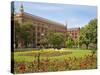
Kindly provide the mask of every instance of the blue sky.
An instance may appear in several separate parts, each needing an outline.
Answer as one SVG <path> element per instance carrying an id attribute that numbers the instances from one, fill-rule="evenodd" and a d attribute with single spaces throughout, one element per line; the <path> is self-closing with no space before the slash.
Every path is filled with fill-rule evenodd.
<path id="1" fill-rule="evenodd" d="M 91 19 L 97 18 L 97 7 L 95 6 L 77 5 L 62 4 L 58 4 L 44 3 L 38 3 L 28 2 L 24 2 L 16 1 L 15 4 L 15 9 L 16 13 L 19 12 L 20 6 L 22 3 L 24 7 L 24 12 L 31 13 L 31 14 L 43 17 L 57 22 L 60 23 L 61 23 L 65 25 L 67 22 L 67 27 L 69 28 L 78 27 L 82 27 L 88 23 Z"/>

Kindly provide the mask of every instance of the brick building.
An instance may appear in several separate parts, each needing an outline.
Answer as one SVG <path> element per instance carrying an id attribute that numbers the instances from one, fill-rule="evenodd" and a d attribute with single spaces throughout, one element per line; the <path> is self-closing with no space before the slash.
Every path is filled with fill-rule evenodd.
<path id="1" fill-rule="evenodd" d="M 69 35 L 74 39 L 72 40 L 77 39 L 79 38 L 80 28 L 68 28 L 67 31 Z"/>
<path id="2" fill-rule="evenodd" d="M 31 13 L 24 12 L 23 4 L 22 6 L 21 4 L 20 11 L 20 12 L 14 15 L 14 20 L 18 21 L 20 24 L 24 22 L 31 21 L 33 23 L 35 34 L 34 47 L 38 47 L 40 44 L 40 42 L 39 42 L 42 38 L 46 36 L 49 31 L 52 32 L 56 32 L 63 33 L 65 36 L 66 38 L 67 31 L 67 27 L 62 24 L 49 20 L 45 18 L 40 17 L 35 15 L 29 14 Z"/>

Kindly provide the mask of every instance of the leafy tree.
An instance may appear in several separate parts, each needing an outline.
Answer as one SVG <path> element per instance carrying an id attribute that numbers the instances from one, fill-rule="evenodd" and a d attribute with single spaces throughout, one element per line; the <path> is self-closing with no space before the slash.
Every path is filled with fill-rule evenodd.
<path id="1" fill-rule="evenodd" d="M 90 27 L 91 27 L 90 31 L 92 36 L 91 38 L 91 42 L 96 44 L 97 42 L 97 19 L 93 19 L 95 20 L 91 20 L 89 23 Z"/>
<path id="2" fill-rule="evenodd" d="M 66 42 L 66 46 L 70 48 L 72 48 L 74 45 L 74 40 L 69 36 L 68 35 Z"/>
<path id="3" fill-rule="evenodd" d="M 87 24 L 89 25 L 84 26 L 86 27 L 81 28 L 79 41 L 80 45 L 85 44 L 88 50 L 89 44 L 94 43 L 92 44 L 97 44 L 97 19 L 94 19 L 92 20 Z"/>
<path id="4" fill-rule="evenodd" d="M 21 24 L 19 24 L 16 20 L 14 23 L 14 41 L 16 46 L 14 47 L 18 48 L 18 44 L 20 43 L 24 46 L 22 47 L 28 47 L 29 44 L 33 44 L 35 39 L 34 37 L 35 35 L 34 29 L 35 31 L 33 24 L 32 26 L 32 22 L 24 22 Z"/>
<path id="5" fill-rule="evenodd" d="M 15 48 L 18 48 L 18 44 L 20 37 L 20 24 L 16 21 L 14 21 L 14 40 Z"/>
<path id="6" fill-rule="evenodd" d="M 59 47 L 63 44 L 64 44 L 64 37 L 62 33 L 51 33 L 53 32 L 49 33 L 48 40 L 48 42 L 52 45 L 53 45 L 54 48 L 58 48 Z"/>
<path id="7" fill-rule="evenodd" d="M 74 46 L 77 48 L 79 48 L 79 37 L 73 40 L 74 42 Z"/>
<path id="8" fill-rule="evenodd" d="M 21 40 L 25 42 L 24 43 L 25 47 L 28 47 L 28 44 L 32 43 L 30 44 L 34 43 L 35 36 L 34 38 L 35 34 L 34 29 L 35 31 L 34 27 L 31 22 L 24 22 L 21 26 L 21 33 L 20 31 L 21 35 L 20 37 L 23 39 Z"/>
<path id="9" fill-rule="evenodd" d="M 40 41 L 41 47 L 45 47 L 48 43 L 47 37 L 43 37 Z"/>

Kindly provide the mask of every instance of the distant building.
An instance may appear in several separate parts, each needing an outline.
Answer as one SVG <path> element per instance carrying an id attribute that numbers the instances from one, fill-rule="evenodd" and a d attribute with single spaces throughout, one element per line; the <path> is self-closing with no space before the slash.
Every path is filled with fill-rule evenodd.
<path id="1" fill-rule="evenodd" d="M 18 21 L 20 24 L 24 22 L 31 21 L 32 22 L 34 27 L 35 27 L 34 32 L 35 30 L 35 36 L 34 45 L 32 46 L 37 47 L 41 45 L 40 43 L 40 40 L 48 34 L 46 33 L 50 31 L 51 32 L 59 32 L 64 34 L 66 38 L 67 30 L 66 26 L 65 26 L 62 24 L 49 20 L 38 16 L 34 15 L 24 12 L 23 4 L 22 6 L 21 4 L 20 11 L 20 12 L 15 14 L 14 16 L 14 20 Z M 43 34 L 45 36 L 40 36 Z"/>
<path id="2" fill-rule="evenodd" d="M 67 31 L 68 33 L 72 38 L 74 40 L 79 38 L 80 28 L 68 28 Z"/>

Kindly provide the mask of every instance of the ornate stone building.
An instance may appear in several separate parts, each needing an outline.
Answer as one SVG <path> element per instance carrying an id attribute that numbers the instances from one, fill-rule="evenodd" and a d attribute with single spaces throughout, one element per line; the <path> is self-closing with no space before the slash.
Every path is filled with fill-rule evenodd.
<path id="1" fill-rule="evenodd" d="M 62 24 L 49 20 L 38 16 L 34 15 L 24 12 L 23 4 L 22 6 L 21 4 L 20 12 L 14 15 L 14 20 L 18 21 L 20 24 L 24 22 L 28 22 L 26 21 L 32 22 L 34 27 L 36 28 L 34 28 L 35 34 L 35 38 L 34 47 L 38 47 L 40 44 L 40 42 L 39 42 L 42 38 L 46 36 L 49 31 L 52 32 L 59 32 L 64 34 L 66 38 L 67 31 L 67 27 Z"/>

